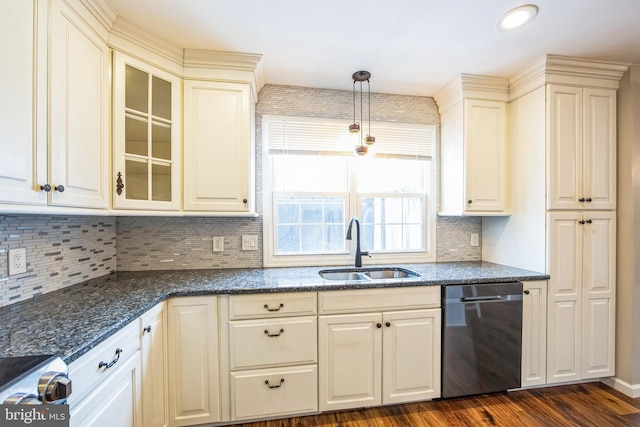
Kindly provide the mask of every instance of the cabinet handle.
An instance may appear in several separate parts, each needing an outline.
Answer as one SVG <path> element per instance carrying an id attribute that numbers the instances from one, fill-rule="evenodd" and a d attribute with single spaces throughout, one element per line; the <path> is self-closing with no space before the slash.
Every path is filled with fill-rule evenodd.
<path id="1" fill-rule="evenodd" d="M 472 200 L 470 198 L 467 202 L 468 204 L 472 204 Z"/>
<path id="2" fill-rule="evenodd" d="M 376 326 L 377 328 L 381 328 L 382 326 L 382 324 L 381 323 L 377 323 Z"/>
<path id="3" fill-rule="evenodd" d="M 281 310 L 284 306 L 284 305 L 282 302 L 277 308 L 273 308 L 273 309 L 268 306 L 268 304 L 265 304 L 264 307 L 267 310 L 271 312 L 276 312 Z"/>
<path id="4" fill-rule="evenodd" d="M 46 192 L 50 192 L 52 188 L 48 183 L 47 184 L 40 186 L 40 189 Z"/>
<path id="5" fill-rule="evenodd" d="M 580 220 L 578 223 L 582 225 L 586 224 L 585 223 L 585 221 L 584 220 Z"/>
<path id="6" fill-rule="evenodd" d="M 588 203 L 592 202 L 592 198 L 588 198 L 587 197 L 586 202 L 590 202 Z"/>
<path id="7" fill-rule="evenodd" d="M 100 368 L 99 369 L 104 367 L 106 369 L 104 370 L 111 368 L 114 364 L 118 362 L 120 355 L 123 351 L 121 348 L 117 348 L 115 351 L 116 356 L 112 361 L 108 363 L 100 360 L 98 368 Z"/>
<path id="8" fill-rule="evenodd" d="M 385 325 L 386 327 L 390 327 L 391 325 L 391 323 L 390 322 L 386 322 Z"/>
<path id="9" fill-rule="evenodd" d="M 54 187 L 54 190 L 60 192 L 60 193 L 64 192 L 65 188 L 63 185 L 59 185 Z"/>
<path id="10" fill-rule="evenodd" d="M 280 329 L 278 333 L 272 334 L 267 330 L 264 330 L 264 333 L 269 337 L 277 337 L 281 335 L 284 331 L 284 329 Z"/>
<path id="11" fill-rule="evenodd" d="M 150 333 L 151 331 L 151 327 L 152 326 L 148 325 L 143 328 L 143 332 Z"/>
<path id="12" fill-rule="evenodd" d="M 585 198 L 581 198 L 580 197 L 579 202 L 583 203 L 587 200 Z"/>
<path id="13" fill-rule="evenodd" d="M 528 290 L 524 290 L 523 293 L 527 295 L 531 294 L 530 293 L 530 291 Z"/>
<path id="14" fill-rule="evenodd" d="M 122 178 L 122 175 L 119 171 L 117 174 L 116 185 L 116 191 L 118 195 L 121 195 L 123 190 L 124 186 Z"/>
<path id="15" fill-rule="evenodd" d="M 585 221 L 587 222 L 585 223 L 591 224 L 593 221 L 591 219 L 589 219 Z"/>
<path id="16" fill-rule="evenodd" d="M 245 204 L 248 203 L 248 199 L 244 198 L 246 199 L 243 199 L 243 203 Z"/>
<path id="17" fill-rule="evenodd" d="M 265 380 L 265 384 L 271 389 L 280 388 L 282 384 L 285 380 L 282 378 L 281 378 L 279 383 L 275 385 L 271 385 L 269 381 L 270 380 Z"/>

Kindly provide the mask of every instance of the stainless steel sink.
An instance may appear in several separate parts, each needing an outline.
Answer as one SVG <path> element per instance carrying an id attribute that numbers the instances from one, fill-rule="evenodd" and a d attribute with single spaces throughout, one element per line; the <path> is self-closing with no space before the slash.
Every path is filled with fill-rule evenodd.
<path id="1" fill-rule="evenodd" d="M 368 281 L 375 280 L 398 279 L 413 278 L 420 277 L 420 275 L 412 270 L 395 267 L 385 267 L 377 268 L 334 269 L 322 270 L 318 273 L 324 280 L 345 281 Z"/>

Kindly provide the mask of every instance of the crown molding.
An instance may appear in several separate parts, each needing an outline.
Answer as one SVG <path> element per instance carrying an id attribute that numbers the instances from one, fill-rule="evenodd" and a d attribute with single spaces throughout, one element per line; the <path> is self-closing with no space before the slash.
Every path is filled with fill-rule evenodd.
<path id="1" fill-rule="evenodd" d="M 514 100 L 546 84 L 563 84 L 618 89 L 619 81 L 630 65 L 625 63 L 593 60 L 549 54 L 541 58 L 510 79 L 510 99 Z"/>
<path id="2" fill-rule="evenodd" d="M 116 11 L 107 0 L 79 0 L 84 6 L 100 23 L 107 31 L 110 31 L 118 15 Z"/>
<path id="3" fill-rule="evenodd" d="M 504 77 L 487 76 L 468 74 L 460 74 L 436 94 L 434 98 L 439 107 L 440 111 L 446 110 L 464 99 L 480 99 L 506 102 L 509 98 L 509 79 Z"/>

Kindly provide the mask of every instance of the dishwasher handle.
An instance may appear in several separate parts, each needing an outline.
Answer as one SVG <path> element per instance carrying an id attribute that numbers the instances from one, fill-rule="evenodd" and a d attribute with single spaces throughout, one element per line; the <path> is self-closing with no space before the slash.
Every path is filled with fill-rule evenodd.
<path id="1" fill-rule="evenodd" d="M 508 298 L 498 295 L 496 296 L 482 296 L 466 297 L 462 297 L 460 300 L 463 302 L 468 302 L 489 301 L 504 301 L 508 300 Z"/>
<path id="2" fill-rule="evenodd" d="M 512 294 L 510 295 L 502 295 L 480 296 L 472 296 L 456 298 L 451 299 L 447 298 L 445 301 L 445 304 L 460 303 L 489 302 L 497 302 L 520 301 L 524 300 L 522 294 Z"/>

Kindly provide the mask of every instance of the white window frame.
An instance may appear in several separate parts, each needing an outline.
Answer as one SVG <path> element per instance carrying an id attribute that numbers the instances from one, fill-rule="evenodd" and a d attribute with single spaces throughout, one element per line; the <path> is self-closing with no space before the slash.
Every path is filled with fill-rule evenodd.
<path id="1" fill-rule="evenodd" d="M 263 115 L 262 120 L 262 144 L 263 160 L 262 164 L 263 202 L 263 261 L 265 267 L 353 265 L 356 245 L 355 236 L 347 245 L 348 252 L 336 254 L 305 254 L 275 255 L 275 239 L 272 233 L 274 227 L 273 208 L 273 194 L 271 182 L 271 159 L 269 154 L 267 126 L 270 121 L 301 120 L 305 121 L 338 122 L 344 124 L 344 130 L 348 129 L 349 122 L 343 120 L 304 118 L 291 116 Z M 377 252 L 372 252 L 371 257 L 363 256 L 363 265 L 382 264 L 396 264 L 436 262 L 436 168 L 434 152 L 432 153 L 427 172 L 426 194 L 419 194 L 424 197 L 423 222 L 425 235 L 424 239 L 425 251 Z M 347 223 L 352 216 L 356 216 L 360 219 L 360 203 L 361 197 L 368 197 L 371 193 L 356 193 L 352 180 L 345 212 L 345 219 Z M 432 132 L 433 147 L 435 144 L 435 125 L 423 125 L 407 124 L 403 126 L 423 128 L 428 132 Z M 402 128 L 403 124 L 392 123 L 388 124 Z M 412 195 L 403 193 L 403 197 Z M 361 250 L 370 250 L 362 246 Z"/>

